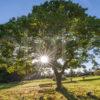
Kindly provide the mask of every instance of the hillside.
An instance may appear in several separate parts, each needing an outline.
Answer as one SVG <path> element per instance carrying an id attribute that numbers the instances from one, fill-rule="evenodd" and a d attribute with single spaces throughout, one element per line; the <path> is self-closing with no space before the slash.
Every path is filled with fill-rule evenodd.
<path id="1" fill-rule="evenodd" d="M 68 78 L 67 79 L 63 81 L 63 84 L 65 88 L 60 93 L 54 90 L 55 86 L 55 82 L 50 79 L 45 79 L 29 81 L 25 81 L 18 83 L 2 84 L 0 84 L 0 100 L 67 100 L 65 99 L 72 100 L 100 100 L 100 76 L 89 76 L 88 78 L 87 76 L 85 80 L 83 80 L 83 79 L 79 77 L 77 78 L 73 78 L 73 82 L 70 82 Z M 92 96 L 89 96 L 89 92 L 90 94 Z M 47 85 L 48 83 L 48 87 Z"/>

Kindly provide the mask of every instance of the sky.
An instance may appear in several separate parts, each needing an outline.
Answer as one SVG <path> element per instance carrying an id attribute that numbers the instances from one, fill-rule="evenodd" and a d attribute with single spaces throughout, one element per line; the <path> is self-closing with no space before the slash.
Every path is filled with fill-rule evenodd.
<path id="1" fill-rule="evenodd" d="M 38 5 L 44 2 L 45 1 L 47 0 L 0 0 L 0 24 L 3 24 L 9 21 L 9 19 L 11 19 L 13 17 L 19 17 L 23 15 L 26 15 L 31 12 L 32 8 L 34 5 Z M 100 18 L 100 10 L 99 12 L 100 8 L 100 0 L 71 0 L 73 1 L 80 4 L 81 5 L 86 8 L 88 8 L 87 14 L 88 13 L 89 15 L 96 16 L 98 18 Z"/>
<path id="2" fill-rule="evenodd" d="M 100 0 L 72 0 L 77 3 L 78 3 L 83 7 L 88 8 L 88 9 L 87 13 L 90 15 L 95 16 L 98 18 L 100 18 Z"/>
<path id="3" fill-rule="evenodd" d="M 28 15 L 26 14 L 31 13 L 32 9 L 33 6 L 35 5 L 39 5 L 45 1 L 47 0 L 0 0 L 0 24 L 3 24 L 9 21 L 9 19 L 13 18 L 11 17 L 16 17 L 16 18 L 21 16 L 24 15 Z M 100 18 L 100 0 L 71 0 L 74 2 L 79 3 L 82 7 L 87 8 L 88 8 L 87 14 L 88 13 L 89 15 L 96 16 L 98 18 Z M 93 66 L 91 65 L 93 64 L 89 63 L 88 62 L 89 66 Z M 100 59 L 97 60 L 100 61 Z"/>

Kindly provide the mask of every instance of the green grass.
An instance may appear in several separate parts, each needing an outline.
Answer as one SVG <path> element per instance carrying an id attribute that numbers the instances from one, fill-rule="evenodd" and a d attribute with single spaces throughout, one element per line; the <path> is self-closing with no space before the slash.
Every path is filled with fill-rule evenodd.
<path id="1" fill-rule="evenodd" d="M 30 81 L 25 81 L 18 83 L 2 84 L 0 84 L 0 100 L 36 100 L 34 99 L 39 100 L 40 96 L 41 98 L 43 97 L 44 99 L 43 100 L 73 100 L 76 98 L 78 99 L 76 100 L 100 100 L 99 97 L 100 99 L 100 76 L 88 76 L 90 77 L 86 77 L 84 81 L 81 77 L 73 78 L 73 82 L 71 82 L 70 83 L 69 78 L 63 81 L 63 85 L 65 88 L 65 89 L 61 91 L 63 92 L 58 92 L 54 90 L 55 88 L 55 82 L 49 79 L 36 80 Z M 46 83 L 52 83 L 53 85 L 53 86 L 48 88 L 46 87 L 39 88 L 39 84 L 44 84 Z M 93 91 L 92 92 L 94 96 L 93 98 L 86 95 L 89 91 Z"/>

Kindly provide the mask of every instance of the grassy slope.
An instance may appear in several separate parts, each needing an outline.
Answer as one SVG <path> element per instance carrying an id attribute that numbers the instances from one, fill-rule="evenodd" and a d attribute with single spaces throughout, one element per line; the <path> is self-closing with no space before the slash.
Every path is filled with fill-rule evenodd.
<path id="1" fill-rule="evenodd" d="M 72 83 L 69 82 L 69 79 L 66 79 L 63 83 L 64 87 L 68 90 L 65 90 L 61 93 L 54 91 L 55 86 L 55 82 L 51 81 L 53 80 L 47 79 L 39 80 L 27 81 L 19 83 L 2 84 L 0 84 L 0 100 L 35 100 L 34 98 L 39 98 L 40 96 L 44 96 L 45 99 L 48 100 L 50 99 L 50 100 L 66 100 L 66 98 L 72 97 L 70 98 L 78 96 L 79 97 L 78 100 L 94 100 L 94 99 L 92 99 L 86 96 L 86 93 L 90 91 L 92 91 L 94 95 L 95 95 L 95 100 L 99 100 L 98 98 L 100 97 L 100 76 L 93 76 L 91 77 L 87 77 L 83 82 L 82 78 L 78 77 L 80 78 L 74 78 Z M 47 88 L 41 88 L 37 85 L 41 84 L 45 84 L 43 83 L 50 83 L 54 84 L 53 87 Z M 49 98 L 53 98 L 51 99 Z M 39 99 L 35 99 L 37 100 Z M 72 100 L 74 100 L 73 98 Z M 48 99 L 47 98 L 48 96 Z"/>

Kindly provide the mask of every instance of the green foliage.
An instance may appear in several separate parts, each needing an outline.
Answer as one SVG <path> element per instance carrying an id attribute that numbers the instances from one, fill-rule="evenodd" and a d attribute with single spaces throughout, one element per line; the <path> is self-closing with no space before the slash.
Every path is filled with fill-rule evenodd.
<path id="1" fill-rule="evenodd" d="M 12 53 L 14 49 L 14 47 L 13 43 L 10 42 L 12 41 L 6 40 L 2 40 L 1 50 L 2 50 L 1 54 L 3 57 L 7 57 L 8 58 L 12 57 Z"/>
<path id="2" fill-rule="evenodd" d="M 13 66 L 11 66 L 7 68 L 7 72 L 9 73 L 13 73 L 15 71 L 15 67 Z"/>
<path id="3" fill-rule="evenodd" d="M 0 68 L 0 83 L 5 83 L 9 82 L 20 81 L 22 76 L 17 73 L 18 72 L 13 72 L 12 70 L 12 73 L 10 69 L 9 73 L 5 67 L 1 67 L 3 68 Z M 12 69 L 12 68 L 11 67 L 11 69 Z"/>

